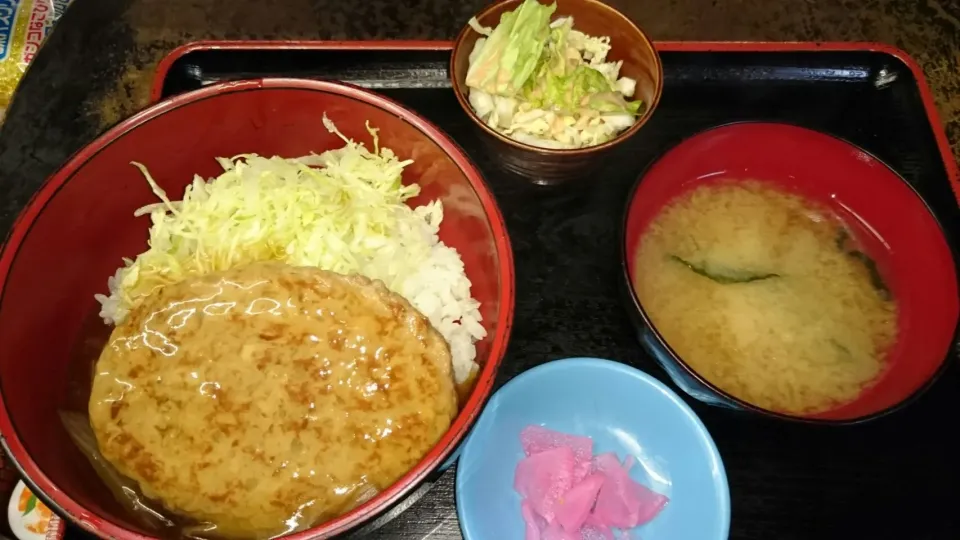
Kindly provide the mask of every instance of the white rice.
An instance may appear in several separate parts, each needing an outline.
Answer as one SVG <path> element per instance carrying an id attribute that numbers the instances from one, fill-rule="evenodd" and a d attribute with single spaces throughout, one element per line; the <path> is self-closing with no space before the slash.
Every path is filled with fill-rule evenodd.
<path id="1" fill-rule="evenodd" d="M 470 296 L 471 281 L 466 276 L 463 262 L 455 249 L 438 242 L 432 247 L 430 255 L 417 272 L 405 281 L 399 292 L 415 307 L 428 318 L 449 344 L 453 361 L 455 379 L 459 385 L 468 380 L 473 372 L 477 370 L 475 341 L 482 339 L 487 334 L 480 322 L 479 302 Z"/>

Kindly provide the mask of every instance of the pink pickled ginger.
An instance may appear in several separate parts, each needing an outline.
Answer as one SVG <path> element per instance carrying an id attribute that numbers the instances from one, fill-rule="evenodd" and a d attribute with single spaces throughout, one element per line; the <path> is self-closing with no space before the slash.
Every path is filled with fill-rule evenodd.
<path id="1" fill-rule="evenodd" d="M 567 531 L 557 523 L 552 523 L 545 528 L 541 536 L 541 540 L 582 540 L 579 532 L 572 533 Z"/>
<path id="2" fill-rule="evenodd" d="M 554 510 L 558 500 L 568 491 L 572 488 L 575 462 L 574 452 L 568 447 L 562 446 L 532 455 L 522 460 L 516 468 L 514 487 L 517 492 L 528 501 L 534 511 L 549 523 L 553 522 L 555 517 Z"/>
<path id="3" fill-rule="evenodd" d="M 526 457 L 519 462 L 516 468 L 514 488 L 522 496 L 521 511 L 526 527 L 525 540 L 604 540 L 627 539 L 633 536 L 626 530 L 652 521 L 668 503 L 668 498 L 631 479 L 628 473 L 637 460 L 632 456 L 627 456 L 622 464 L 614 452 L 593 456 L 593 441 L 588 437 L 559 433 L 540 426 L 529 426 L 521 432 L 521 442 Z"/>
<path id="4" fill-rule="evenodd" d="M 556 506 L 556 520 L 567 532 L 576 532 L 580 530 L 592 510 L 597 499 L 597 495 L 605 481 L 605 477 L 600 474 L 592 474 L 564 494 Z"/>
<path id="5" fill-rule="evenodd" d="M 612 527 L 623 528 L 631 528 L 649 522 L 660 512 L 667 502 L 667 497 L 656 493 L 631 479 L 626 469 L 622 467 L 616 455 L 611 453 L 597 455 L 594 461 L 594 469 L 605 476 L 606 480 L 598 494 L 594 512 L 602 522 Z"/>
<path id="6" fill-rule="evenodd" d="M 581 529 L 581 540 L 616 540 L 613 533 L 610 528 L 604 525 L 585 524 Z"/>
<path id="7" fill-rule="evenodd" d="M 537 517 L 534 512 L 527 499 L 524 499 L 521 504 L 521 513 L 525 523 L 525 540 L 540 540 L 541 536 L 540 531 L 541 527 Z"/>
<path id="8" fill-rule="evenodd" d="M 578 482 L 587 476 L 591 469 L 591 462 L 593 454 L 593 440 L 587 437 L 566 434 L 535 425 L 531 425 L 523 429 L 520 436 L 522 445 L 525 455 L 529 456 L 560 447 L 569 447 L 575 455 L 575 481 Z"/>

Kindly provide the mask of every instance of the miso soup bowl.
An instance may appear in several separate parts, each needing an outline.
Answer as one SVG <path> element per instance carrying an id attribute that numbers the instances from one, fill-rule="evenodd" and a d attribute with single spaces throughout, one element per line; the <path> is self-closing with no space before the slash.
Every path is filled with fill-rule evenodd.
<path id="1" fill-rule="evenodd" d="M 93 329 L 104 329 L 93 294 L 106 292 L 108 278 L 123 261 L 145 250 L 150 219 L 132 215 L 137 208 L 155 201 L 150 188 L 130 161 L 143 162 L 169 196 L 179 198 L 195 173 L 207 178 L 222 172 L 214 158 L 252 152 L 267 156 L 294 157 L 343 146 L 342 141 L 322 127 L 324 112 L 348 138 L 371 144 L 364 122 L 379 129 L 379 144 L 416 161 L 404 171 L 404 182 L 419 182 L 423 192 L 411 205 L 439 198 L 445 209 L 440 238 L 460 251 L 489 335 L 477 344 L 480 371 L 474 387 L 448 432 L 405 476 L 364 504 L 331 521 L 289 537 L 300 539 L 329 538 L 368 522 L 414 490 L 450 456 L 474 422 L 489 395 L 507 343 L 514 309 L 514 268 L 509 240 L 498 206 L 476 167 L 456 144 L 432 124 L 390 100 L 355 87 L 328 82 L 287 79 L 266 79 L 220 84 L 166 100 L 117 125 L 74 156 L 40 188 L 14 224 L 0 255 L 0 427 L 6 451 L 32 488 L 52 509 L 94 535 L 112 539 L 142 539 L 152 536 L 125 513 L 66 432 L 57 414 L 69 395 L 71 370 L 100 353 L 82 341 Z"/>
<path id="2" fill-rule="evenodd" d="M 787 124 L 746 122 L 712 128 L 689 138 L 666 152 L 645 171 L 629 196 L 623 223 L 622 250 L 622 283 L 627 306 L 641 344 L 684 392 L 707 404 L 758 413 L 776 418 L 812 423 L 849 424 L 878 418 L 914 400 L 936 380 L 947 364 L 958 324 L 958 291 L 955 259 L 940 224 L 917 192 L 892 169 L 862 149 L 830 135 Z M 649 225 L 662 209 L 697 186 L 732 179 L 753 179 L 803 197 L 836 212 L 847 225 L 873 234 L 859 235 L 867 254 L 873 259 L 898 304 L 898 337 L 886 357 L 887 369 L 853 401 L 819 413 L 803 416 L 767 410 L 735 397 L 702 376 L 685 361 L 655 327 L 634 288 L 634 278 L 643 274 L 645 268 L 636 266 L 633 258 Z"/>
<path id="3" fill-rule="evenodd" d="M 663 89 L 663 72 L 660 58 L 651 40 L 630 18 L 599 0 L 557 0 L 553 18 L 573 16 L 574 28 L 592 36 L 609 36 L 611 48 L 607 58 L 612 61 L 624 61 L 619 75 L 630 77 L 637 81 L 635 98 L 643 99 L 647 109 L 635 124 L 612 139 L 599 145 L 576 149 L 547 149 L 519 142 L 489 127 L 474 111 L 469 102 L 469 89 L 465 82 L 469 64 L 469 56 L 481 35 L 466 24 L 455 41 L 450 63 L 450 71 L 454 92 L 463 110 L 479 131 L 481 140 L 493 158 L 505 169 L 538 185 L 558 185 L 577 179 L 585 179 L 608 160 L 615 149 L 639 132 L 649 119 L 658 105 Z M 523 0 L 506 0 L 489 6 L 475 16 L 481 25 L 495 28 L 503 14 L 519 7 Z M 546 5 L 548 0 L 539 0 Z"/>

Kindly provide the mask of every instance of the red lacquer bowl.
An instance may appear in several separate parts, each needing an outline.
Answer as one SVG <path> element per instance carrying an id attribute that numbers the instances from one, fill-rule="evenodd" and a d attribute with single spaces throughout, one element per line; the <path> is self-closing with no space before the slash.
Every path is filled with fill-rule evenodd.
<path id="1" fill-rule="evenodd" d="M 474 390 L 448 432 L 420 463 L 398 482 L 352 512 L 290 538 L 327 538 L 367 521 L 411 491 L 453 451 L 477 417 L 490 392 L 508 340 L 514 308 L 514 268 L 508 236 L 498 206 L 478 171 L 461 149 L 436 127 L 394 102 L 358 88 L 327 82 L 285 79 L 271 79 L 220 84 L 164 101 L 117 125 L 80 152 L 46 182 L 22 212 L 0 254 L 0 427 L 8 451 L 31 484 L 57 511 L 89 531 L 104 538 L 139 539 L 150 535 L 128 519 L 66 433 L 57 415 L 67 390 L 68 371 L 85 325 L 95 321 L 98 307 L 93 294 L 106 291 L 106 280 L 126 256 L 134 256 L 145 249 L 150 218 L 133 218 L 133 210 L 156 199 L 131 161 L 143 162 L 170 196 L 179 198 L 195 173 L 210 178 L 221 171 L 214 158 L 249 153 L 293 157 L 342 146 L 343 142 L 323 128 L 322 117 L 325 112 L 346 136 L 370 144 L 364 121 L 379 129 L 380 145 L 392 148 L 401 159 L 414 158 L 403 180 L 421 184 L 423 193 L 414 203 L 440 198 L 446 211 L 440 239 L 460 251 L 489 336 L 478 344 L 478 360 L 482 365 Z"/>
<path id="2" fill-rule="evenodd" d="M 644 345 L 678 385 L 694 397 L 710 404 L 754 411 L 783 418 L 825 423 L 850 423 L 873 418 L 894 410 L 920 394 L 937 377 L 949 356 L 958 321 L 958 292 L 956 264 L 942 228 L 919 195 L 893 170 L 856 146 L 822 133 L 785 124 L 747 122 L 710 129 L 684 141 L 656 161 L 640 179 L 629 201 L 625 217 L 623 247 L 625 283 L 629 291 L 629 306 Z M 866 388 L 855 401 L 806 417 L 789 416 L 761 409 L 722 391 L 684 362 L 654 328 L 632 286 L 633 278 L 645 269 L 635 267 L 633 259 L 641 237 L 653 218 L 666 204 L 700 184 L 732 179 L 759 179 L 810 199 L 832 210 L 854 229 L 898 302 L 898 339 L 888 354 L 888 368 L 873 385 Z"/>

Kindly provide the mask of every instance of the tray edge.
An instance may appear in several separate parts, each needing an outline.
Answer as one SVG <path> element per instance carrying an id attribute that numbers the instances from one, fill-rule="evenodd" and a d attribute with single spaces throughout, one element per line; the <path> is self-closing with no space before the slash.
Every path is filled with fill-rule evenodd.
<path id="1" fill-rule="evenodd" d="M 916 60 L 901 48 L 880 42 L 809 42 L 801 41 L 785 42 L 763 41 L 653 41 L 657 50 L 675 52 L 808 52 L 867 51 L 883 53 L 895 58 L 909 69 L 917 83 L 927 120 L 932 130 L 956 202 L 960 205 L 960 170 L 946 134 L 932 91 L 922 69 Z M 215 49 L 240 50 L 424 50 L 453 50 L 453 41 L 427 40 L 329 41 L 319 40 L 201 40 L 186 43 L 174 49 L 159 62 L 155 70 L 148 105 L 155 104 L 162 99 L 163 84 L 172 65 L 181 57 L 192 52 Z"/>

